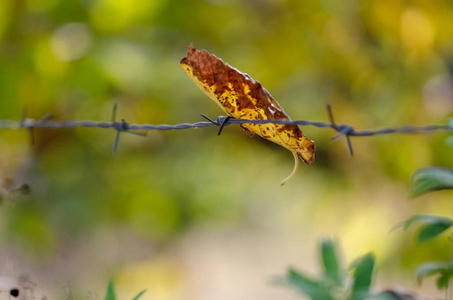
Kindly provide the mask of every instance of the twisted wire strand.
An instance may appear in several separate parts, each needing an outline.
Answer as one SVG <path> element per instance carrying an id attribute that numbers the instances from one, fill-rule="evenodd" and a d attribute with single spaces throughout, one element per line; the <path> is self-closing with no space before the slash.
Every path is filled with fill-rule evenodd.
<path id="1" fill-rule="evenodd" d="M 377 135 L 392 134 L 398 133 L 407 134 L 442 132 L 453 132 L 453 119 L 450 119 L 448 123 L 443 125 L 434 124 L 422 126 L 408 125 L 382 128 L 374 130 L 356 130 L 353 126 L 346 124 L 336 124 L 334 120 L 332 111 L 330 105 L 327 105 L 327 110 L 330 122 L 313 121 L 303 120 L 253 120 L 237 119 L 227 116 L 220 116 L 213 120 L 204 115 L 200 115 L 209 121 L 192 123 L 183 123 L 171 125 L 167 124 L 141 124 L 129 123 L 123 120 L 119 121 L 116 120 L 117 106 L 115 105 L 113 109 L 111 122 L 94 121 L 90 120 L 68 121 L 58 121 L 50 120 L 52 116 L 47 114 L 38 120 L 31 118 L 26 118 L 26 111 L 25 108 L 20 121 L 8 120 L 0 120 L 0 129 L 27 129 L 30 131 L 32 144 L 34 141 L 34 130 L 41 128 L 50 129 L 73 128 L 83 127 L 88 128 L 113 128 L 117 132 L 113 149 L 114 151 L 118 148 L 120 133 L 125 132 L 140 135 L 147 135 L 142 131 L 161 130 L 177 130 L 193 128 L 199 128 L 211 126 L 220 126 L 219 134 L 225 126 L 233 124 L 241 124 L 250 123 L 262 125 L 270 123 L 286 125 L 314 126 L 321 128 L 331 128 L 338 133 L 331 139 L 336 140 L 345 136 L 349 153 L 353 154 L 350 137 L 365 137 Z"/>
<path id="2" fill-rule="evenodd" d="M 120 131 L 137 130 L 143 130 L 147 131 L 154 130 L 175 130 L 213 126 L 219 126 L 227 116 L 218 116 L 214 122 L 206 121 L 191 123 L 183 123 L 171 125 L 167 124 L 141 124 L 129 123 L 123 120 L 121 121 L 109 122 L 85 120 L 75 121 L 47 121 L 43 122 L 35 119 L 26 119 L 22 121 L 6 120 L 0 120 L 0 129 L 15 129 L 32 128 L 37 129 L 41 128 L 50 129 L 75 128 L 81 127 L 92 128 L 113 128 Z M 440 131 L 453 132 L 453 124 L 438 125 L 434 124 L 422 126 L 412 125 L 407 125 L 396 127 L 389 127 L 373 130 L 355 130 L 352 126 L 345 124 L 334 125 L 330 123 L 318 121 L 297 120 L 293 121 L 283 120 L 251 120 L 230 118 L 224 123 L 224 127 L 233 124 L 240 124 L 251 123 L 260 125 L 271 123 L 287 125 L 313 126 L 323 128 L 331 128 L 344 135 L 353 136 L 367 136 L 388 134 L 401 133 L 423 133 Z"/>

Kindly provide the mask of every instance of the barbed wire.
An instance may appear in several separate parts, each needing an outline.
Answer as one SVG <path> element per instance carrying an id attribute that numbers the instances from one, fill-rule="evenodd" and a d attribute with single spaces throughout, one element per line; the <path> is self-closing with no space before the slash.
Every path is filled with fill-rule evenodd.
<path id="1" fill-rule="evenodd" d="M 372 130 L 356 130 L 353 126 L 346 124 L 336 124 L 332 111 L 331 106 L 327 104 L 327 111 L 330 122 L 299 120 L 255 120 L 237 119 L 227 116 L 218 116 L 215 121 L 204 114 L 200 115 L 208 121 L 192 123 L 183 123 L 171 125 L 167 124 L 141 124 L 129 123 L 124 120 L 116 121 L 117 111 L 117 106 L 115 103 L 113 109 L 111 122 L 93 121 L 89 120 L 69 121 L 52 121 L 52 114 L 46 114 L 41 119 L 26 118 L 26 110 L 24 109 L 21 121 L 7 120 L 0 120 L 0 129 L 29 129 L 32 145 L 34 142 L 34 130 L 42 128 L 49 129 L 72 128 L 84 127 L 87 128 L 112 128 L 116 131 L 116 135 L 113 150 L 115 153 L 119 144 L 120 133 L 124 132 L 142 136 L 147 136 L 147 131 L 156 130 L 177 130 L 193 128 L 199 128 L 211 126 L 219 126 L 218 136 L 222 132 L 223 128 L 232 124 L 240 124 L 251 123 L 260 125 L 270 123 L 286 125 L 314 126 L 321 128 L 331 128 L 337 132 L 332 138 L 332 140 L 337 140 L 344 136 L 346 140 L 349 153 L 353 156 L 353 149 L 350 141 L 350 137 L 365 137 L 377 135 L 392 134 L 398 133 L 405 134 L 410 134 L 440 132 L 453 132 L 453 119 L 450 119 L 448 123 L 444 125 L 438 125 L 434 124 L 425 126 L 407 125 L 395 127 L 389 127 Z"/>

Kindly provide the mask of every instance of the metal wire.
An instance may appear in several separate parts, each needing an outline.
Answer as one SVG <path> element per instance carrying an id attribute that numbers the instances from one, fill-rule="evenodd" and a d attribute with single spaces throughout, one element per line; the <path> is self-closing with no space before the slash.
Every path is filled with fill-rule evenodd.
<path id="1" fill-rule="evenodd" d="M 301 120 L 292 121 L 290 120 L 253 120 L 237 119 L 227 116 L 220 116 L 213 120 L 206 116 L 200 115 L 209 121 L 190 123 L 182 123 L 173 125 L 163 124 L 154 125 L 152 124 L 130 124 L 124 120 L 118 121 L 116 119 L 117 106 L 115 105 L 113 109 L 111 122 L 103 122 L 87 120 L 73 121 L 51 121 L 52 114 L 47 114 L 38 120 L 30 118 L 26 118 L 26 110 L 24 109 L 21 121 L 5 120 L 0 120 L 0 129 L 29 129 L 32 143 L 34 142 L 34 133 L 35 129 L 43 128 L 47 129 L 76 128 L 80 127 L 91 128 L 112 128 L 116 131 L 116 135 L 113 150 L 116 151 L 119 144 L 120 133 L 125 132 L 143 136 L 147 133 L 142 131 L 161 130 L 176 130 L 214 126 L 219 126 L 219 130 L 218 134 L 220 134 L 223 128 L 232 124 L 243 124 L 247 123 L 260 124 L 266 124 L 270 123 L 288 125 L 313 126 L 323 128 L 331 128 L 338 133 L 331 139 L 336 140 L 344 136 L 346 138 L 348 150 L 351 156 L 353 153 L 350 137 L 365 137 L 377 135 L 392 134 L 398 133 L 405 134 L 410 134 L 440 132 L 453 132 L 453 120 L 444 125 L 428 125 L 422 126 L 408 125 L 396 127 L 391 127 L 372 130 L 356 130 L 353 126 L 346 124 L 335 124 L 331 107 L 327 104 L 327 111 L 330 122 L 325 122 Z"/>

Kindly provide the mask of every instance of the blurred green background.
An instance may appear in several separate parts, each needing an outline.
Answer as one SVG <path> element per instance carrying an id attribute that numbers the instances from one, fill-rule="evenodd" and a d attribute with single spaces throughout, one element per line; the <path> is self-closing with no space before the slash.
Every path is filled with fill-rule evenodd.
<path id="1" fill-rule="evenodd" d="M 102 129 L 36 130 L 34 146 L 27 131 L 3 129 L 0 133 L 0 175 L 2 204 L 0 208 L 0 277 L 26 276 L 35 284 L 34 293 L 62 298 L 66 281 L 74 296 L 100 298 L 109 278 L 115 278 L 119 297 L 129 299 L 144 288 L 149 290 L 142 299 L 299 299 L 290 291 L 272 284 L 272 276 L 282 274 L 289 265 L 316 272 L 317 258 L 316 244 L 322 236 L 338 237 L 348 262 L 369 251 L 376 253 L 378 269 L 377 287 L 400 285 L 432 296 L 437 295 L 429 279 L 420 289 L 413 278 L 414 266 L 425 260 L 448 259 L 450 251 L 443 240 L 416 247 L 408 233 L 390 230 L 394 225 L 415 213 L 451 214 L 451 193 L 435 193 L 408 202 L 407 193 L 410 174 L 418 168 L 435 165 L 453 168 L 451 138 L 447 134 L 378 136 L 352 139 L 355 155 L 349 158 L 344 140 L 331 142 L 333 130 L 302 127 L 307 136 L 317 142 L 316 161 L 309 166 L 301 165 L 295 178 L 282 187 L 278 183 L 292 171 L 293 157 L 287 150 L 257 137 L 249 138 L 238 126 L 229 126 L 219 138 L 215 127 L 174 131 L 154 131 L 144 138 L 123 133 L 117 153 L 112 154 L 115 131 Z M 178 65 L 191 43 L 212 53 L 262 83 L 293 119 L 328 121 L 325 104 L 332 104 L 337 123 L 348 123 L 359 129 L 412 124 L 445 123 L 453 110 L 453 3 L 447 0 L 421 1 L 375 0 L 364 1 L 236 0 L 1 0 L 0 5 L 0 119 L 20 120 L 24 107 L 28 117 L 38 119 L 50 112 L 55 120 L 109 120 L 114 102 L 119 104 L 118 117 L 132 123 L 171 124 L 202 121 L 201 112 L 214 118 L 223 112 L 197 88 Z M 27 197 L 13 190 L 23 184 L 31 186 Z"/>

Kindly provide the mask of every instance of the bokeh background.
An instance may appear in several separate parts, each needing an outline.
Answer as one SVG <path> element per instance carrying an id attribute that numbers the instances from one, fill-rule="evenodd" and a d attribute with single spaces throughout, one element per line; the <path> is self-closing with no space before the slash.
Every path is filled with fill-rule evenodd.
<path id="1" fill-rule="evenodd" d="M 112 154 L 115 131 L 103 129 L 36 130 L 32 146 L 27 130 L 0 130 L 0 175 L 2 203 L 0 207 L 0 277 L 28 280 L 33 295 L 64 299 L 68 287 L 74 298 L 102 299 L 109 278 L 115 279 L 119 299 L 130 299 L 143 289 L 148 290 L 142 299 L 302 299 L 291 291 L 272 282 L 291 266 L 315 275 L 318 271 L 317 244 L 322 237 L 336 237 L 343 248 L 345 264 L 371 250 L 377 257 L 376 289 L 398 285 L 432 297 L 438 295 L 433 281 L 427 280 L 420 288 L 414 280 L 414 268 L 423 261 L 448 259 L 451 250 L 446 237 L 417 247 L 409 233 L 391 228 L 416 213 L 452 214 L 451 192 L 436 193 L 408 201 L 408 180 L 415 169 L 436 165 L 453 168 L 451 137 L 446 134 L 378 136 L 352 139 L 355 157 L 348 156 L 344 140 L 333 142 L 331 129 L 301 128 L 317 145 L 316 161 L 309 166 L 301 165 L 295 178 L 282 187 L 278 183 L 292 171 L 293 157 L 287 150 L 257 137 L 249 138 L 238 126 L 229 126 L 218 138 L 216 127 L 170 131 L 152 131 L 147 138 L 122 133 L 118 151 Z M 24 107 L 28 117 L 38 119 L 51 112 L 54 120 L 109 120 L 114 102 L 119 105 L 118 118 L 134 123 L 171 124 L 202 121 L 201 113 L 215 118 L 223 112 L 195 86 L 178 64 L 190 44 L 206 49 L 263 84 L 293 119 L 328 121 L 325 103 L 332 104 L 336 121 L 362 129 L 411 124 L 445 123 L 453 110 L 453 2 L 446 0 L 414 1 L 390 0 L 306 1 L 292 0 L 0 0 L 0 119 L 20 120 Z M 25 183 L 31 189 L 27 195 L 16 189 Z"/>

